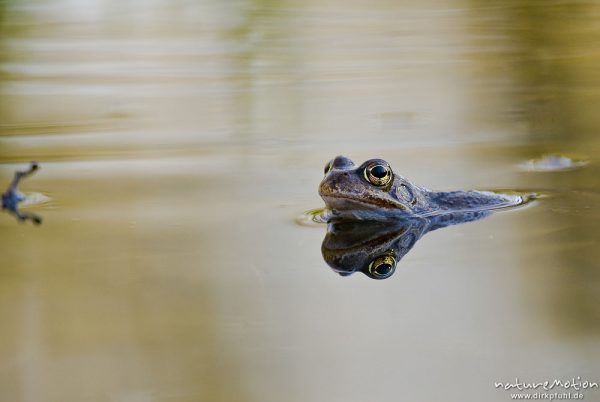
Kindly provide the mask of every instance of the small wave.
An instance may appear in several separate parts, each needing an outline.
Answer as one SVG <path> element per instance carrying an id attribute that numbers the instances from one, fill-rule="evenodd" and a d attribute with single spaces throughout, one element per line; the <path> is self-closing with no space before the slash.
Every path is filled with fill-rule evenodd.
<path id="1" fill-rule="evenodd" d="M 25 207 L 37 205 L 49 202 L 51 198 L 41 193 L 35 192 L 31 193 L 26 193 L 25 196 L 25 200 L 24 200 L 20 203 L 19 207 Z"/>

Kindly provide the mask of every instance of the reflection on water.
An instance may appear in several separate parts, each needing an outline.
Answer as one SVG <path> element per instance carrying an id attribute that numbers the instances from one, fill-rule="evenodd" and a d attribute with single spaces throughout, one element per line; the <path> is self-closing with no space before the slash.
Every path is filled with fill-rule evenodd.
<path id="1" fill-rule="evenodd" d="M 327 231 L 321 247 L 323 258 L 331 268 L 342 276 L 346 276 L 356 272 L 361 272 L 373 279 L 386 279 L 391 277 L 395 271 L 397 264 L 413 247 L 422 236 L 430 231 L 452 225 L 464 223 L 484 218 L 493 212 L 485 211 L 447 213 L 430 217 L 401 219 L 388 222 L 377 221 L 341 220 L 334 220 L 328 224 Z"/>
<path id="2" fill-rule="evenodd" d="M 31 160 L 38 160 L 45 170 L 21 183 L 24 194 L 34 189 L 50 199 L 31 210 L 44 216 L 43 226 L 19 225 L 7 214 L 0 214 L 0 359 L 0 400 L 15 401 L 381 401 L 412 400 L 506 401 L 508 394 L 493 388 L 493 381 L 591 378 L 600 372 L 599 227 L 600 93 L 600 6 L 597 2 L 507 1 L 498 6 L 479 1 L 435 3 L 383 1 L 336 4 L 326 2 L 135 0 L 0 0 L 0 183 L 6 183 Z M 534 207 L 506 211 L 473 224 L 450 226 L 422 238 L 390 281 L 343 281 L 327 272 L 319 250 L 322 231 L 292 223 L 299 212 L 322 204 L 317 193 L 324 159 L 342 153 L 362 161 L 375 155 L 394 162 L 396 172 L 435 189 L 516 188 L 551 194 Z M 552 154 L 585 156 L 588 163 L 578 169 L 545 172 L 520 170 L 518 164 Z M 415 225 L 405 233 L 421 233 Z M 599 397 L 590 390 L 585 400 Z"/>

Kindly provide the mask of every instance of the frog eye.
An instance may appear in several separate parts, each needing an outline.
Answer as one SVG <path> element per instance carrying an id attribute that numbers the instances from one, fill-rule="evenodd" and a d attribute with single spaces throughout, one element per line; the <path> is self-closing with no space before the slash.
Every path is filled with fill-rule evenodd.
<path id="1" fill-rule="evenodd" d="M 389 277 L 394 273 L 396 265 L 396 259 L 391 255 L 385 255 L 374 259 L 369 265 L 368 270 L 370 276 L 375 279 L 385 279 Z"/>
<path id="2" fill-rule="evenodd" d="M 332 169 L 333 161 L 333 160 L 329 161 L 325 166 L 324 170 L 324 174 L 326 174 Z"/>
<path id="3" fill-rule="evenodd" d="M 368 270 L 371 277 L 375 279 L 384 279 L 390 277 L 394 273 L 396 265 L 396 259 L 391 255 L 385 255 L 375 258 L 369 265 Z"/>
<path id="4" fill-rule="evenodd" d="M 366 167 L 364 171 L 364 176 L 367 181 L 372 184 L 378 186 L 384 186 L 390 183 L 392 179 L 392 171 L 390 167 L 386 163 L 380 162 L 374 162 Z"/>

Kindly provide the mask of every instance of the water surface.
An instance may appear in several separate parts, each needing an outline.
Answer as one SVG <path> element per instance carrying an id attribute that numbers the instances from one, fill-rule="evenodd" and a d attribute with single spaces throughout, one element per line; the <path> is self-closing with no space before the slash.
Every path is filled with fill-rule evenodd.
<path id="1" fill-rule="evenodd" d="M 398 401 L 509 401 L 508 392 L 494 389 L 494 381 L 585 378 L 600 381 L 599 161 L 600 101 L 600 8 L 596 2 L 507 2 L 491 7 L 485 2 L 346 2 L 344 6 L 321 0 L 306 2 L 234 1 L 0 1 L 0 183 L 8 183 L 14 170 L 38 159 L 42 169 L 23 184 L 23 191 L 43 193 L 50 200 L 28 207 L 45 217 L 42 226 L 19 224 L 7 214 L 0 215 L 0 341 L 0 399 L 14 401 Z M 303 211 L 323 205 L 316 192 L 324 163 L 340 153 L 359 161 L 379 156 L 416 184 L 439 190 L 480 188 L 537 191 L 547 195 L 529 206 L 428 234 L 404 257 L 392 279 L 377 282 L 356 274 L 344 279 L 330 270 L 319 253 L 325 228 L 299 226 L 294 219 Z M 521 164 L 548 154 L 577 155 L 589 162 L 580 168 L 562 171 L 524 171 Z M 588 391 L 586 400 L 598 400 L 600 391 Z"/>

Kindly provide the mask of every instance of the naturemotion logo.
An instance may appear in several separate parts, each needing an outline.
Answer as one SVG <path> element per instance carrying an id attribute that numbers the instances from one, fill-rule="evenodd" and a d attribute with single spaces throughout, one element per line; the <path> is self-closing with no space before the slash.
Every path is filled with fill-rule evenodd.
<path id="1" fill-rule="evenodd" d="M 510 395 L 511 399 L 556 400 L 579 400 L 584 399 L 584 394 L 578 391 L 596 389 L 599 387 L 598 382 L 584 379 L 579 377 L 565 380 L 558 379 L 530 382 L 521 380 L 517 377 L 513 382 L 503 382 L 499 381 L 494 383 L 495 389 L 502 389 L 506 391 L 513 391 Z"/>
<path id="2" fill-rule="evenodd" d="M 598 383 L 593 381 L 583 380 L 578 375 L 577 379 L 573 378 L 570 380 L 563 381 L 558 379 L 541 381 L 542 382 L 530 382 L 522 381 L 517 377 L 514 382 L 495 382 L 494 384 L 495 388 L 501 388 L 505 390 L 513 390 L 515 389 L 520 391 L 533 389 L 535 390 L 540 388 L 546 391 L 552 390 L 555 388 L 562 388 L 566 390 L 572 389 L 576 391 L 589 389 L 598 388 Z"/>

